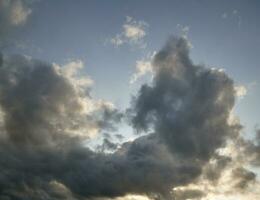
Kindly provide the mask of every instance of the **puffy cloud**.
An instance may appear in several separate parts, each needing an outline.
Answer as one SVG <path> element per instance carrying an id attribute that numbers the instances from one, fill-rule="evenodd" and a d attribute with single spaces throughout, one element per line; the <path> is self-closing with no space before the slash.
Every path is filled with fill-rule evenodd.
<path id="1" fill-rule="evenodd" d="M 116 111 L 111 104 L 98 101 L 94 103 L 89 94 L 89 85 L 76 81 L 76 71 L 82 64 L 78 62 L 70 63 L 63 67 L 46 63 L 22 56 L 4 56 L 0 71 L 0 103 L 3 118 L 2 122 L 0 155 L 1 169 L 0 188 L 1 198 L 34 199 L 38 196 L 42 196 L 46 199 L 63 199 L 68 196 L 80 198 L 87 197 L 112 197 L 121 196 L 129 193 L 148 194 L 154 193 L 166 195 L 173 184 L 187 183 L 190 178 L 196 176 L 199 170 L 188 165 L 189 163 L 175 164 L 170 152 L 161 144 L 157 136 L 151 135 L 139 138 L 133 142 L 125 143 L 116 152 L 109 154 L 94 152 L 82 144 L 82 139 L 90 138 L 93 126 L 98 129 L 105 129 L 115 122 L 119 121 L 122 115 Z M 107 147 L 112 145 L 106 141 Z M 86 105 L 90 109 L 83 109 Z"/>
<path id="2" fill-rule="evenodd" d="M 146 46 L 143 40 L 147 33 L 147 29 L 148 25 L 146 22 L 142 21 L 137 21 L 135 20 L 131 17 L 127 16 L 126 19 L 126 20 L 122 27 L 122 32 L 118 34 L 112 38 L 110 40 L 111 43 L 116 46 L 120 46 L 126 43 L 133 45 L 136 45 L 142 48 L 143 48 Z"/>
<path id="3" fill-rule="evenodd" d="M 140 21 L 140 22 L 133 21 L 133 19 L 132 18 L 128 16 L 127 19 L 126 24 L 123 25 L 124 33 L 125 36 L 131 40 L 138 40 L 142 38 L 146 35 L 146 33 L 144 29 L 145 23 Z"/>
<path id="4" fill-rule="evenodd" d="M 247 90 L 245 86 L 241 85 L 235 87 L 236 96 L 242 98 L 247 94 Z"/>
<path id="5" fill-rule="evenodd" d="M 189 158 L 195 157 L 207 160 L 215 150 L 225 144 L 226 139 L 230 137 L 235 137 L 237 133 L 236 127 L 230 126 L 227 122 L 230 112 L 234 104 L 234 91 L 233 82 L 225 73 L 214 70 L 207 69 L 202 66 L 197 66 L 192 63 L 187 55 L 189 50 L 186 40 L 182 38 L 180 39 L 171 39 L 167 44 L 155 57 L 153 64 L 155 73 L 153 82 L 151 86 L 143 85 L 135 102 L 133 121 L 133 126 L 140 130 L 152 130 L 159 134 L 165 141 L 173 152 L 178 153 Z"/>
<path id="6" fill-rule="evenodd" d="M 153 58 L 156 53 L 157 52 L 155 52 L 150 55 L 148 55 L 146 59 L 143 59 L 136 61 L 135 72 L 131 77 L 130 80 L 130 84 L 133 84 L 134 83 L 140 78 L 148 73 L 153 73 L 152 62 Z"/>
<path id="7" fill-rule="evenodd" d="M 0 199 L 55 199 L 120 199 L 124 198 L 163 199 L 201 199 L 233 191 L 242 192 L 254 184 L 259 187 L 259 183 L 255 179 L 255 174 L 245 167 L 252 159 L 243 157 L 247 151 L 255 151 L 255 146 L 240 137 L 241 125 L 236 121 L 230 124 L 229 120 L 235 99 L 235 92 L 233 81 L 222 71 L 210 69 L 193 64 L 189 57 L 189 48 L 187 42 L 184 38 L 171 38 L 167 43 L 154 57 L 151 65 L 154 76 L 151 85 L 143 85 L 128 111 L 133 127 L 139 131 L 147 131 L 146 135 L 138 136 L 135 140 L 119 144 L 105 138 L 100 151 L 93 151 L 83 143 L 90 140 L 94 132 L 114 130 L 115 123 L 119 122 L 123 116 L 112 104 L 103 100 L 96 100 L 90 97 L 91 78 L 80 76 L 78 72 L 84 65 L 81 61 L 71 62 L 64 66 L 46 63 L 22 56 L 2 56 L 0 70 L 0 165 Z M 232 186 L 228 190 L 224 185 Z"/>
<path id="8" fill-rule="evenodd" d="M 234 86 L 233 81 L 227 76 L 223 70 L 209 69 L 192 63 L 188 56 L 189 48 L 187 42 L 184 38 L 176 39 L 174 38 L 169 40 L 165 47 L 155 55 L 152 65 L 154 74 L 153 82 L 149 85 L 146 84 L 142 86 L 137 97 L 133 101 L 133 108 L 128 111 L 132 117 L 132 124 L 138 131 L 153 132 L 158 135 L 171 153 L 179 158 L 189 163 L 193 163 L 200 172 L 190 180 L 191 186 L 176 186 L 174 191 L 176 196 L 180 198 L 187 199 L 191 191 L 197 191 L 207 198 L 211 195 L 217 195 L 225 193 L 234 194 L 239 193 L 239 190 L 247 190 L 249 184 L 254 184 L 259 185 L 259 182 L 255 183 L 255 174 L 246 168 L 252 159 L 256 162 L 257 158 L 257 147 L 250 142 L 245 141 L 240 135 L 241 126 L 238 120 L 229 120 L 233 116 L 232 111 L 237 90 Z M 250 148 L 251 156 L 247 156 L 246 150 Z M 205 199 L 202 197 L 193 197 L 196 199 Z M 194 187 L 194 185 L 200 185 L 203 187 Z M 226 149 L 226 153 L 222 148 Z"/>
<path id="9" fill-rule="evenodd" d="M 1 84 L 0 91 L 0 99 L 1 107 L 4 113 L 5 127 L 9 137 L 13 142 L 31 144 L 41 144 L 62 142 L 60 135 L 66 135 L 73 137 L 80 137 L 87 138 L 98 132 L 104 117 L 108 119 L 117 113 L 109 104 L 103 101 L 94 101 L 89 94 L 89 85 L 92 81 L 88 78 L 76 78 L 77 72 L 83 65 L 81 62 L 73 62 L 61 67 L 34 60 L 23 56 L 6 56 L 0 70 L 0 80 Z M 110 121 L 106 124 L 102 123 L 103 127 L 110 125 Z M 95 115 L 97 119 L 92 118 Z"/>

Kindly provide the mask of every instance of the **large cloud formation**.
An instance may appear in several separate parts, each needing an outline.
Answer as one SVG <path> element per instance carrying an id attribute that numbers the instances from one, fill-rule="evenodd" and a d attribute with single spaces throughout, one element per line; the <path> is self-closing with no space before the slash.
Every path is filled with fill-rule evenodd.
<path id="1" fill-rule="evenodd" d="M 136 128 L 147 130 L 151 124 L 155 132 L 158 133 L 167 144 L 169 148 L 173 153 L 177 153 L 188 158 L 200 158 L 200 160 L 207 160 L 213 154 L 215 150 L 223 145 L 227 137 L 231 137 L 236 135 L 236 128 L 228 124 L 228 119 L 230 112 L 234 105 L 234 92 L 233 81 L 222 71 L 206 69 L 200 66 L 193 65 L 188 57 L 188 48 L 185 39 L 171 39 L 163 49 L 155 56 L 154 63 L 155 78 L 152 86 L 144 85 L 141 89 L 135 104 L 135 110 L 136 114 L 133 119 L 133 123 Z"/>
<path id="2" fill-rule="evenodd" d="M 78 79 L 76 73 L 81 64 L 76 63 L 63 67 L 46 63 L 22 56 L 2 56 L 0 70 L 1 139 L 0 154 L 1 169 L 0 182 L 0 199 L 85 199 L 101 197 L 106 198 L 112 198 L 129 194 L 136 194 L 147 195 L 152 198 L 178 199 L 193 198 L 203 198 L 206 194 L 198 189 L 177 189 L 197 182 L 202 177 L 213 182 L 219 179 L 222 172 L 232 161 L 231 157 L 219 154 L 217 150 L 226 147 L 228 141 L 238 140 L 241 126 L 237 123 L 229 123 L 230 114 L 234 104 L 234 98 L 235 92 L 232 80 L 222 71 L 207 69 L 201 66 L 194 65 L 189 58 L 189 50 L 186 40 L 181 38 L 171 38 L 163 49 L 156 54 L 153 63 L 154 78 L 151 85 L 143 85 L 128 111 L 134 128 L 149 133 L 133 141 L 124 143 L 112 153 L 97 152 L 88 148 L 82 141 L 91 140 L 93 129 L 95 134 L 114 125 L 123 116 L 114 107 L 107 103 L 94 101 L 89 94 L 89 80 L 84 78 Z M 255 174 L 243 168 L 237 168 L 233 172 L 233 178 L 237 180 L 233 188 L 245 189 L 248 183 L 255 179 Z M 210 163 L 214 160 L 215 164 Z"/>
<path id="3" fill-rule="evenodd" d="M 64 199 L 75 200 L 103 198 L 108 199 L 133 194 L 145 195 L 154 199 L 204 199 L 220 193 L 244 192 L 251 186 L 259 188 L 255 173 L 247 169 L 249 164 L 259 167 L 259 136 L 256 143 L 244 140 L 240 135 L 241 124 L 232 119 L 232 111 L 235 101 L 235 91 L 233 81 L 221 70 L 209 69 L 192 63 L 189 57 L 189 45 L 185 39 L 172 37 L 154 57 L 150 66 L 154 78 L 150 85 L 146 84 L 142 86 L 127 112 L 133 127 L 138 132 L 147 132 L 133 141 L 122 143 L 118 146 L 105 137 L 102 148 L 113 149 L 109 152 L 93 150 L 86 144 L 100 133 L 113 130 L 124 114 L 120 112 L 109 102 L 93 99 L 90 94 L 91 78 L 79 76 L 78 72 L 84 65 L 79 61 L 62 66 L 39 61 L 25 56 L 15 55 L 11 56 L 0 54 L 0 200 L 26 200 L 30 199 L 57 200 Z M 0 4 L 0 25 L 6 29 L 23 24 L 32 11 L 27 6 L 30 1 L 14 0 L 3 0 Z M 222 187 L 227 184 L 229 188 Z M 0 37 L 4 35 L 2 31 Z"/>
<path id="4" fill-rule="evenodd" d="M 99 153 L 92 151 L 82 144 L 82 139 L 88 139 L 91 135 L 92 126 L 103 130 L 109 124 L 119 120 L 121 115 L 113 108 L 104 103 L 97 109 L 98 104 L 93 101 L 88 95 L 88 86 L 82 83 L 78 85 L 71 77 L 71 73 L 65 73 L 71 70 L 31 59 L 23 56 L 4 56 L 0 69 L 0 80 L 1 84 L 0 91 L 1 117 L 1 167 L 0 190 L 1 198 L 12 199 L 37 199 L 41 197 L 45 199 L 60 199 L 76 197 L 80 199 L 84 197 L 114 197 L 123 195 L 128 193 L 153 194 L 167 195 L 172 186 L 187 183 L 199 174 L 199 169 L 189 163 L 176 163 L 172 155 L 160 141 L 159 135 L 153 134 L 139 138 L 135 141 L 123 144 L 119 150 L 112 154 Z M 99 123 L 105 120 L 107 123 Z"/>

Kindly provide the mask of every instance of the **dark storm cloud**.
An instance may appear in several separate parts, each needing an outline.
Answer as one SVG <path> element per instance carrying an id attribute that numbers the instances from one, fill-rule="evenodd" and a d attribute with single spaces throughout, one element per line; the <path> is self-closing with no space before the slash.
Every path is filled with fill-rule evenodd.
<path id="1" fill-rule="evenodd" d="M 112 198 L 129 194 L 145 194 L 153 198 L 171 199 L 175 194 L 177 198 L 200 198 L 205 194 L 198 190 L 187 190 L 182 193 L 172 193 L 172 188 L 195 182 L 202 174 L 203 168 L 211 158 L 216 159 L 218 164 L 214 168 L 219 172 L 212 179 L 218 176 L 230 160 L 226 157 L 216 156 L 216 149 L 225 146 L 226 139 L 235 138 L 241 127 L 228 124 L 229 114 L 234 104 L 234 93 L 233 82 L 224 72 L 208 69 L 193 64 L 189 58 L 187 41 L 183 39 L 171 38 L 166 45 L 155 57 L 153 64 L 155 76 L 151 86 L 143 85 L 130 110 L 134 127 L 139 130 L 152 131 L 148 135 L 140 137 L 133 141 L 124 143 L 119 147 L 106 138 L 104 144 L 106 149 L 113 149 L 114 153 L 108 153 L 93 151 L 82 144 L 83 139 L 88 139 L 89 134 L 87 130 L 96 127 L 100 129 L 114 130 L 114 124 L 120 121 L 123 115 L 119 112 L 104 105 L 96 112 L 88 114 L 84 112 L 82 101 L 87 99 L 92 100 L 88 92 L 80 93 L 71 80 L 58 70 L 55 66 L 21 56 L 3 56 L 0 68 L 0 104 L 1 108 L 0 167 L 0 198 L 13 200 L 20 199 L 75 199 L 94 198 L 99 197 Z M 249 180 L 251 176 L 244 173 L 239 173 L 243 179 Z M 81 131 L 84 137 L 73 133 Z"/>
<path id="2" fill-rule="evenodd" d="M 80 105 L 74 97 L 76 96 L 72 87 L 65 79 L 58 75 L 53 68 L 44 63 L 32 60 L 29 60 L 21 56 L 14 56 L 10 58 L 7 58 L 5 63 L 0 67 L 0 81 L 1 85 L 0 90 L 0 99 L 1 107 L 5 115 L 5 125 L 8 136 L 14 143 L 25 143 L 25 145 L 47 143 L 57 139 L 58 127 L 66 125 L 63 123 L 70 123 L 70 121 L 62 121 L 67 118 L 62 117 L 63 113 L 68 116 L 72 116 L 81 109 Z M 63 107 L 65 111 L 61 111 Z"/>
<path id="3" fill-rule="evenodd" d="M 96 121 L 96 126 L 103 128 L 108 126 L 108 122 L 120 121 L 122 114 L 105 107 L 95 115 L 100 118 L 96 119 L 92 116 L 80 114 L 82 110 L 81 97 L 74 88 L 72 82 L 62 74 L 52 65 L 22 56 L 4 56 L 0 71 L 0 100 L 2 121 L 0 157 L 1 166 L 0 187 L 1 198 L 20 199 L 37 199 L 38 196 L 42 196 L 46 199 L 51 199 L 70 194 L 76 198 L 87 197 L 113 197 L 131 193 L 149 194 L 158 193 L 167 196 L 172 186 L 185 184 L 200 174 L 200 170 L 196 165 L 174 157 L 166 148 L 157 135 L 142 136 L 133 142 L 122 144 L 121 148 L 112 154 L 97 153 L 81 145 L 81 137 L 71 134 L 70 130 L 76 130 L 81 131 L 81 128 Z M 64 194 L 56 194 L 51 187 L 59 187 Z M 106 121 L 105 125 L 99 122 Z M 101 120 L 99 113 L 103 114 Z"/>
<path id="4" fill-rule="evenodd" d="M 183 164 L 175 164 L 174 161 L 164 148 L 157 143 L 153 136 L 139 138 L 135 142 L 124 144 L 122 148 L 113 154 L 97 154 L 87 155 L 85 151 L 80 154 L 72 154 L 73 164 L 69 164 L 69 168 L 72 171 L 68 171 L 62 176 L 64 180 L 63 181 L 72 191 L 83 196 L 91 197 L 100 196 L 110 197 L 121 196 L 130 193 L 148 194 L 157 193 L 167 196 L 169 191 L 174 184 L 178 185 L 188 183 L 191 177 L 194 177 L 200 172 L 191 166 Z M 85 177 L 81 177 L 83 173 Z"/>
<path id="5" fill-rule="evenodd" d="M 143 85 L 134 103 L 133 118 L 132 122 L 135 128 L 139 130 L 146 130 L 151 129 L 159 135 L 164 141 L 172 152 L 181 156 L 188 158 L 195 158 L 201 160 L 208 160 L 216 149 L 224 145 L 227 138 L 236 136 L 239 127 L 234 127 L 228 124 L 228 120 L 229 114 L 234 104 L 234 94 L 233 81 L 223 72 L 215 70 L 207 69 L 202 66 L 197 66 L 192 63 L 188 56 L 188 47 L 187 42 L 183 39 L 173 39 L 169 40 L 165 47 L 156 55 L 153 63 L 155 74 L 154 80 L 151 86 L 147 85 Z"/>
<path id="6" fill-rule="evenodd" d="M 243 190 L 244 189 L 249 185 L 247 184 L 249 184 L 255 181 L 256 179 L 256 174 L 242 167 L 238 168 L 234 170 L 233 171 L 233 176 L 235 180 L 236 178 L 237 182 L 235 186 L 236 187 Z"/>

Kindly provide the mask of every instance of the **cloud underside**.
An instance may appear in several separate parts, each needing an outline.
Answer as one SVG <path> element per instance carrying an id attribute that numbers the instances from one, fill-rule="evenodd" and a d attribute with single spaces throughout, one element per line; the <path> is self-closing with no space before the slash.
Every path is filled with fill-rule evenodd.
<path id="1" fill-rule="evenodd" d="M 0 124 L 1 130 L 0 145 L 0 199 L 12 199 L 71 199 L 114 198 L 131 194 L 146 195 L 150 198 L 174 199 L 203 199 L 211 195 L 245 193 L 249 187 L 259 188 L 255 173 L 246 168 L 250 163 L 259 166 L 259 145 L 243 140 L 240 136 L 241 125 L 236 121 L 231 119 L 231 112 L 234 105 L 236 92 L 232 80 L 222 71 L 209 69 L 193 64 L 189 57 L 189 46 L 184 38 L 170 38 L 166 44 L 154 57 L 151 65 L 154 75 L 152 84 L 142 86 L 126 113 L 133 127 L 139 132 L 146 132 L 146 136 L 140 136 L 136 140 L 124 143 L 112 153 L 97 152 L 88 148 L 83 142 L 90 140 L 96 134 L 104 130 L 111 129 L 124 115 L 107 102 L 93 100 L 89 94 L 91 79 L 77 76 L 77 72 L 83 65 L 79 62 L 73 62 L 63 67 L 56 65 L 34 60 L 23 56 L 1 56 L 0 73 L 0 103 L 1 107 Z"/>

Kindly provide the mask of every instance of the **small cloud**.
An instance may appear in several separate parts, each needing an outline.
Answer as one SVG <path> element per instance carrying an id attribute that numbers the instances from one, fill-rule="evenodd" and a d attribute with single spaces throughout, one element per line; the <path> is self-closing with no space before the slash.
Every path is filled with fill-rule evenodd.
<path id="1" fill-rule="evenodd" d="M 131 76 L 130 80 L 130 84 L 133 84 L 134 83 L 140 78 L 148 73 L 152 73 L 153 72 L 152 65 L 152 61 L 156 53 L 157 52 L 153 52 L 152 54 L 147 56 L 147 58 L 139 60 L 136 61 L 136 68 L 135 66 L 136 70 L 135 73 Z"/>
<path id="2" fill-rule="evenodd" d="M 34 0 L 0 0 L 0 48 L 2 48 L 7 45 L 11 44 L 18 48 L 26 48 L 26 45 L 24 41 L 20 42 L 13 38 L 10 33 L 14 31 L 19 27 L 23 26 L 28 20 L 28 19 L 32 12 L 32 3 L 34 3 Z"/>
<path id="3" fill-rule="evenodd" d="M 138 26 L 126 24 L 123 26 L 124 30 L 124 35 L 131 40 L 138 40 L 144 37 L 146 34 L 145 30 Z"/>
<path id="4" fill-rule="evenodd" d="M 11 22 L 13 25 L 17 25 L 22 24 L 26 22 L 27 18 L 31 13 L 32 12 L 31 9 L 28 8 L 24 6 L 25 5 L 21 2 L 23 1 L 14 1 L 14 2 L 11 8 L 10 16 Z"/>
<path id="5" fill-rule="evenodd" d="M 247 94 L 247 88 L 245 86 L 241 85 L 237 86 L 235 86 L 235 93 L 237 97 L 242 98 Z"/>
<path id="6" fill-rule="evenodd" d="M 120 45 L 127 44 L 136 45 L 142 48 L 144 48 L 146 45 L 143 40 L 147 33 L 148 24 L 146 22 L 142 21 L 137 21 L 135 20 L 131 17 L 127 16 L 126 19 L 126 20 L 122 27 L 122 32 L 118 34 L 117 34 L 112 38 L 110 40 L 111 43 L 116 46 L 122 46 Z"/>
<path id="7" fill-rule="evenodd" d="M 3 24 L 4 23 L 9 24 L 9 26 L 16 26 L 21 25 L 25 23 L 29 15 L 31 14 L 32 10 L 28 7 L 27 6 L 26 2 L 21 0 L 15 0 L 11 1 L 7 0 L 4 0 L 0 1 L 0 13 L 1 11 L 0 17 L 0 21 L 1 19 Z"/>
<path id="8" fill-rule="evenodd" d="M 245 97 L 247 95 L 253 90 L 254 90 L 257 84 L 257 82 L 255 81 L 248 83 L 245 85 L 238 85 L 234 87 L 236 96 L 241 99 Z"/>

